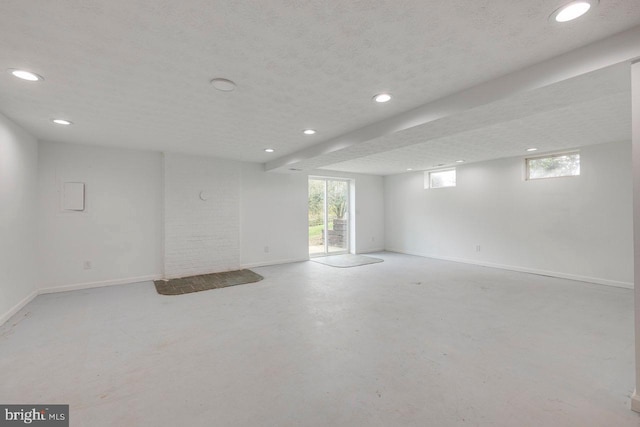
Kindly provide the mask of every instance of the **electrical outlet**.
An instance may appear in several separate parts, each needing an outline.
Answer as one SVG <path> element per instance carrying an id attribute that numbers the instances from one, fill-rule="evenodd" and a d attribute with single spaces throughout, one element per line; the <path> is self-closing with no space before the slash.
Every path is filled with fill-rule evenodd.
<path id="1" fill-rule="evenodd" d="M 269 253 L 270 249 L 269 246 L 265 246 L 264 248 L 264 252 L 267 253 Z"/>
<path id="2" fill-rule="evenodd" d="M 92 268 L 92 264 L 91 261 L 84 261 L 83 266 L 85 270 L 88 270 Z"/>

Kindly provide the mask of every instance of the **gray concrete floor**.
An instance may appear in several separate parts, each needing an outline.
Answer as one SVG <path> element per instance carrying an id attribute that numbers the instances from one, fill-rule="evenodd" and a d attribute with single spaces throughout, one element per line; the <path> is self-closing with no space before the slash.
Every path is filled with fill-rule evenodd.
<path id="1" fill-rule="evenodd" d="M 640 417 L 628 409 L 633 386 L 633 298 L 630 290 L 387 253 L 378 253 L 386 262 L 345 269 L 308 262 L 254 269 L 266 279 L 257 283 L 179 296 L 158 296 L 152 282 L 39 296 L 0 329 L 0 403 L 70 403 L 72 426 L 578 426 L 640 426 Z"/>

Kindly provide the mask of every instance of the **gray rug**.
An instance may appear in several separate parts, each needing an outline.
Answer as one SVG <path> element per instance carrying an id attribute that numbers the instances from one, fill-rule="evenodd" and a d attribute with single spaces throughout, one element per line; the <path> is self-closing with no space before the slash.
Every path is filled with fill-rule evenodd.
<path id="1" fill-rule="evenodd" d="M 246 270 L 242 270 L 225 272 L 194 276 L 168 280 L 167 281 L 161 280 L 154 281 L 155 286 L 158 293 L 164 295 L 178 295 L 232 286 L 249 283 L 258 282 L 264 278 L 253 271 L 244 269 Z"/>
<path id="2" fill-rule="evenodd" d="M 335 267 L 344 268 L 352 267 L 370 264 L 383 262 L 382 259 L 370 257 L 362 255 L 344 254 L 342 255 L 337 255 L 313 258 L 311 258 L 311 261 Z"/>

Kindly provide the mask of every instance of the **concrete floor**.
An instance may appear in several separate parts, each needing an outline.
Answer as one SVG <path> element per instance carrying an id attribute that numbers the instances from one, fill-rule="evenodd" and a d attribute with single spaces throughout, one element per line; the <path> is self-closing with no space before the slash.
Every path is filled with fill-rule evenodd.
<path id="1" fill-rule="evenodd" d="M 497 426 L 640 426 L 640 417 L 628 409 L 633 386 L 633 297 L 629 290 L 388 253 L 378 253 L 386 262 L 345 269 L 308 262 L 254 269 L 266 279 L 257 283 L 179 296 L 158 296 L 152 282 L 40 296 L 0 328 L 0 403 L 70 403 L 72 426 Z"/>

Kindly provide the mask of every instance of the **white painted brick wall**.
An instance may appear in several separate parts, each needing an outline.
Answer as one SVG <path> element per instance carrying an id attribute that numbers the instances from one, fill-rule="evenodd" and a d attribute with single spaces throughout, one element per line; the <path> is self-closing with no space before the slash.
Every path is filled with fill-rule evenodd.
<path id="1" fill-rule="evenodd" d="M 240 195 L 240 164 L 233 161 L 175 154 L 164 154 L 164 265 L 166 278 L 172 278 L 240 269 L 240 221 L 239 217 Z M 205 192 L 208 200 L 202 201 L 199 196 L 201 191 Z"/>

